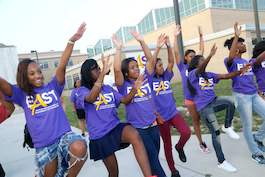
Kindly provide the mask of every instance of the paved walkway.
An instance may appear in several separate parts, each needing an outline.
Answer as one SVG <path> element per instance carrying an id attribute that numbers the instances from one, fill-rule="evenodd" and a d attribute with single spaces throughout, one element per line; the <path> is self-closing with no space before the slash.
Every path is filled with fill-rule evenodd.
<path id="1" fill-rule="evenodd" d="M 265 167 L 259 165 L 251 160 L 251 154 L 246 144 L 243 133 L 239 133 L 240 139 L 236 140 L 232 139 L 226 134 L 221 134 L 221 140 L 223 151 L 228 162 L 239 170 L 235 173 L 228 173 L 217 168 L 217 160 L 211 141 L 211 134 L 202 135 L 203 139 L 211 150 L 211 154 L 203 154 L 198 148 L 198 141 L 195 135 L 192 135 L 184 148 L 185 153 L 187 157 L 187 162 L 183 163 L 179 160 L 177 151 L 173 150 L 173 154 L 177 169 L 179 170 L 182 177 L 201 177 L 205 176 L 222 177 L 259 177 L 264 175 Z M 28 150 L 22 147 L 23 140 L 24 140 L 23 133 L 25 122 L 23 110 L 16 110 L 12 116 L 0 125 L 0 161 L 6 173 L 6 177 L 34 177 L 36 167 L 34 163 L 34 156 L 35 150 L 33 149 Z M 124 176 L 129 177 L 143 176 L 134 156 L 131 145 L 127 148 L 116 152 L 119 166 L 119 176 L 124 177 Z M 87 160 L 87 161 L 80 172 L 78 176 L 83 177 L 83 176 L 96 177 L 105 177 L 109 175 L 102 161 L 97 161 Z M 167 176 L 170 177 L 171 175 L 164 155 L 163 144 L 161 139 L 160 161 Z M 178 136 L 172 136 L 172 143 L 175 145 L 180 137 Z M 79 129 L 72 127 L 74 132 L 81 133 Z"/>

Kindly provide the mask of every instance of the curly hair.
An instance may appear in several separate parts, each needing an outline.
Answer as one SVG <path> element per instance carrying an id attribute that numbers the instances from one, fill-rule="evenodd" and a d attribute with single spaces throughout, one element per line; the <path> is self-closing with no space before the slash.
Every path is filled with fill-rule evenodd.
<path id="1" fill-rule="evenodd" d="M 234 38 L 233 36 L 231 39 L 227 39 L 224 44 L 224 48 L 225 47 L 227 46 L 230 51 Z M 245 40 L 243 38 L 239 37 L 238 40 L 238 42 L 244 42 Z"/>

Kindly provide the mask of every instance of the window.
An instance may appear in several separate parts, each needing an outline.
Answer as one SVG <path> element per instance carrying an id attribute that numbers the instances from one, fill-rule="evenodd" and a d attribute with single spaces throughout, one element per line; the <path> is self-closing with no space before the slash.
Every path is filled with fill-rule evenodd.
<path id="1" fill-rule="evenodd" d="M 59 64 L 60 60 L 55 60 L 54 63 L 54 68 L 57 68 Z M 72 59 L 70 59 L 67 64 L 67 66 L 73 66 L 73 62 Z"/>
<path id="2" fill-rule="evenodd" d="M 41 61 L 43 62 L 39 62 L 39 65 L 42 70 L 49 69 L 49 65 L 48 61 Z"/>

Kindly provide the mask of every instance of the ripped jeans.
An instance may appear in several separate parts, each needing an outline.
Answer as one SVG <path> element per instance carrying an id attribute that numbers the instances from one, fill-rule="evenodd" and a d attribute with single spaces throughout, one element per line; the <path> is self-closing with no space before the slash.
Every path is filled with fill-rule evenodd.
<path id="1" fill-rule="evenodd" d="M 225 160 L 224 155 L 222 151 L 220 139 L 220 134 L 219 127 L 215 113 L 220 111 L 226 108 L 226 114 L 225 123 L 224 121 L 225 126 L 230 127 L 232 122 L 235 111 L 235 101 L 233 97 L 229 96 L 217 96 L 214 101 L 210 103 L 200 111 L 199 112 L 200 115 L 204 121 L 210 131 L 212 135 L 212 141 L 216 154 L 219 163 L 221 163 Z"/>
<path id="2" fill-rule="evenodd" d="M 79 140 L 83 141 L 87 144 L 86 140 L 83 138 L 78 134 L 74 132 L 68 132 L 62 136 L 61 137 L 57 142 L 51 145 L 45 147 L 37 148 L 35 154 L 35 164 L 37 165 L 39 173 L 38 175 L 39 177 L 43 177 L 44 175 L 44 169 L 47 164 L 51 162 L 57 157 L 58 157 L 57 162 L 58 160 L 57 172 L 55 176 L 56 177 L 62 177 L 64 174 L 66 172 L 79 161 L 84 160 L 85 160 L 87 156 L 87 152 L 85 156 L 86 157 L 80 158 L 77 157 L 68 150 L 70 146 L 74 141 Z M 69 162 L 71 157 L 77 158 L 76 159 L 76 160 L 69 168 Z"/>

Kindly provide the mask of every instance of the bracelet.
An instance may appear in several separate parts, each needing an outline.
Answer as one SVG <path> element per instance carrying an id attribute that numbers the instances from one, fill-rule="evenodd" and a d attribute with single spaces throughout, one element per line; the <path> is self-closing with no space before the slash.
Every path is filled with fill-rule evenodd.
<path id="1" fill-rule="evenodd" d="M 97 83 L 96 81 L 95 85 L 101 88 L 104 84 L 102 83 Z"/>
<path id="2" fill-rule="evenodd" d="M 145 41 L 143 44 L 141 43 L 142 48 L 145 44 L 146 45 Z"/>
<path id="3" fill-rule="evenodd" d="M 120 49 L 115 49 L 118 50 L 122 50 Z"/>
<path id="4" fill-rule="evenodd" d="M 69 40 L 68 43 L 73 44 L 74 44 L 76 43 Z"/>

